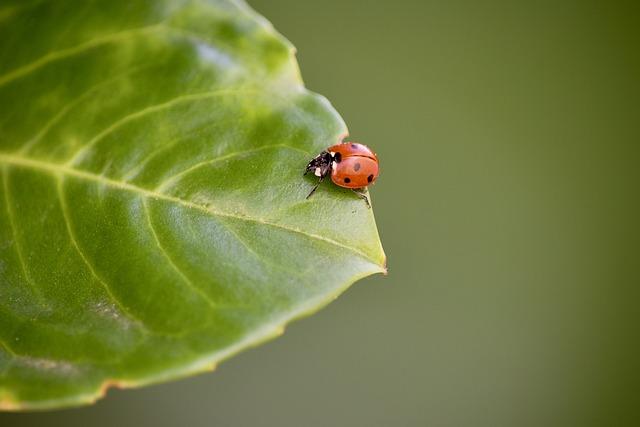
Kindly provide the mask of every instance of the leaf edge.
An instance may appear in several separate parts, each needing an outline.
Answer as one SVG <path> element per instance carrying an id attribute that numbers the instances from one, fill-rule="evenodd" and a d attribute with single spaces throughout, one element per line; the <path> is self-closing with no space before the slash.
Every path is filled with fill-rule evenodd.
<path id="1" fill-rule="evenodd" d="M 275 339 L 283 335 L 288 325 L 317 313 L 341 295 L 355 283 L 367 277 L 377 274 L 387 275 L 386 258 L 383 265 L 377 265 L 366 259 L 373 268 L 353 276 L 343 284 L 336 288 L 334 292 L 324 295 L 320 298 L 307 302 L 257 330 L 250 333 L 236 343 L 226 348 L 218 350 L 181 367 L 137 379 L 109 378 L 104 379 L 93 393 L 84 393 L 67 396 L 63 398 L 38 401 L 21 401 L 13 396 L 11 392 L 0 388 L 0 412 L 30 412 L 79 407 L 91 405 L 106 397 L 109 390 L 114 388 L 121 389 L 135 389 L 150 385 L 161 384 L 171 381 L 189 378 L 199 374 L 216 371 L 219 364 L 242 352 L 259 346 Z"/>

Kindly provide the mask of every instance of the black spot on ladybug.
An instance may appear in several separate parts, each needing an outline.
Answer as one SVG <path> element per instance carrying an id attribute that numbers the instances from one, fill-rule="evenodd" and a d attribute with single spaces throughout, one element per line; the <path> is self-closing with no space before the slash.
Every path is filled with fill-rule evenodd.
<path id="1" fill-rule="evenodd" d="M 351 181 L 352 180 L 348 177 L 346 177 L 345 179 L 344 177 L 344 182 L 346 183 L 350 183 Z"/>
<path id="2" fill-rule="evenodd" d="M 373 174 L 369 175 L 367 178 L 367 180 L 370 184 L 373 180 Z"/>
<path id="3" fill-rule="evenodd" d="M 360 170 L 361 166 L 361 164 L 360 163 L 356 163 L 354 166 L 354 171 L 356 171 L 356 172 Z"/>
<path id="4" fill-rule="evenodd" d="M 340 163 L 341 161 L 341 153 L 337 152 L 334 156 L 334 160 L 336 163 Z"/>
<path id="5" fill-rule="evenodd" d="M 351 147 L 354 149 L 358 149 L 358 145 L 356 144 L 351 144 Z"/>

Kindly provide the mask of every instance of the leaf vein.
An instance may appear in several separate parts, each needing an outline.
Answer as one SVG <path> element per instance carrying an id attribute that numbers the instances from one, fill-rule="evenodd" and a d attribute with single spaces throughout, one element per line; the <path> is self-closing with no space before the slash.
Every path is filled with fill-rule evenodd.
<path id="1" fill-rule="evenodd" d="M 231 226 L 222 222 L 225 228 L 229 233 L 233 235 L 236 240 L 250 253 L 259 261 L 272 267 L 278 270 L 286 272 L 287 274 L 295 276 L 299 278 L 304 278 L 304 275 L 292 270 L 283 267 L 272 262 L 267 260 L 265 256 L 260 256 L 250 245 L 246 243 L 244 239 L 239 236 L 237 232 L 233 230 Z"/>
<path id="2" fill-rule="evenodd" d="M 10 229 L 13 236 L 13 241 L 15 248 L 24 277 L 26 281 L 34 291 L 37 297 L 41 302 L 45 301 L 40 289 L 36 285 L 30 276 L 21 250 L 17 230 L 17 226 L 15 222 L 14 214 L 11 207 L 9 184 L 9 175 L 7 167 L 3 167 L 3 174 L 2 172 L 5 203 L 6 205 Z"/>
<path id="3" fill-rule="evenodd" d="M 91 138 L 83 147 L 78 150 L 66 161 L 65 166 L 72 166 L 96 143 L 122 126 L 132 121 L 153 113 L 166 109 L 183 102 L 190 102 L 208 98 L 230 94 L 236 94 L 244 90 L 239 87 L 209 91 L 179 96 L 158 104 L 151 105 L 136 111 L 128 114 L 114 122 L 98 134 Z"/>
<path id="4" fill-rule="evenodd" d="M 181 177 L 203 166 L 212 164 L 235 157 L 268 149 L 281 147 L 302 152 L 303 153 L 308 154 L 307 152 L 301 149 L 283 144 L 272 144 L 259 147 L 255 147 L 250 149 L 230 153 L 197 163 L 186 169 L 168 177 L 159 184 L 153 191 L 160 192 Z"/>
<path id="5" fill-rule="evenodd" d="M 156 32 L 164 27 L 159 24 L 153 25 L 127 30 L 114 33 L 92 39 L 78 45 L 49 52 L 32 62 L 28 64 L 8 72 L 0 77 L 0 87 L 10 82 L 28 74 L 54 61 L 72 56 L 89 50 L 94 47 L 121 40 L 125 40 L 133 35 Z"/>
<path id="6" fill-rule="evenodd" d="M 41 140 L 43 136 L 73 108 L 94 92 L 124 77 L 132 74 L 143 69 L 150 68 L 152 65 L 141 66 L 133 67 L 124 72 L 112 77 L 92 86 L 80 95 L 60 108 L 57 113 L 46 122 L 35 135 L 34 137 L 24 143 L 18 152 L 22 154 L 26 153 L 34 145 Z"/>
<path id="7" fill-rule="evenodd" d="M 1 338 L 0 339 L 0 345 L 3 349 L 4 347 L 5 352 L 14 358 L 16 358 L 20 356 L 10 347 L 6 341 Z"/>
<path id="8" fill-rule="evenodd" d="M 144 197 L 171 202 L 193 210 L 197 210 L 212 216 L 232 218 L 244 221 L 252 222 L 294 233 L 299 234 L 311 239 L 324 242 L 333 246 L 342 248 L 351 252 L 376 265 L 380 264 L 361 250 L 330 238 L 315 234 L 304 230 L 273 222 L 260 218 L 242 215 L 221 211 L 210 206 L 206 207 L 193 202 L 139 187 L 129 183 L 113 180 L 104 176 L 81 170 L 61 164 L 32 159 L 13 154 L 0 153 L 0 163 L 8 164 L 43 171 L 47 171 L 54 174 L 62 174 L 97 183 L 117 189 L 130 192 Z"/>
<path id="9" fill-rule="evenodd" d="M 146 164 L 150 162 L 163 151 L 169 150 L 190 137 L 213 126 L 213 124 L 208 124 L 208 125 L 200 127 L 188 132 L 182 134 L 178 137 L 168 141 L 163 142 L 163 144 L 150 152 L 133 166 L 124 172 L 120 174 L 120 179 L 124 181 L 131 181 L 144 170 Z"/>
<path id="10" fill-rule="evenodd" d="M 146 198 L 142 198 L 142 202 L 144 211 L 147 222 L 156 244 L 158 248 L 169 264 L 178 274 L 189 288 L 203 298 L 211 308 L 216 309 L 218 308 L 217 303 L 210 298 L 203 290 L 196 286 L 174 262 L 161 243 L 153 225 L 152 222 L 147 203 Z"/>
<path id="11" fill-rule="evenodd" d="M 93 265 L 84 254 L 80 247 L 74 232 L 70 215 L 69 214 L 63 187 L 64 178 L 59 175 L 56 177 L 57 181 L 56 190 L 60 201 L 61 209 L 66 226 L 69 238 L 76 251 L 89 270 L 91 274 L 102 286 L 113 303 L 117 305 L 120 310 L 135 323 L 139 324 L 145 332 L 149 332 L 142 320 L 134 315 L 124 307 L 123 303 L 116 297 L 108 283 L 100 278 Z"/>

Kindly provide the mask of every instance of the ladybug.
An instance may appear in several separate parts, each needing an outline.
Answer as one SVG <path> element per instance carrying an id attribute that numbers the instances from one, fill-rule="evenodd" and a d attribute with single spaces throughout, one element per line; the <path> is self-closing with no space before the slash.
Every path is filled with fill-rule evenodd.
<path id="1" fill-rule="evenodd" d="M 319 181 L 306 198 L 311 197 L 319 185 L 327 175 L 331 174 L 331 181 L 338 186 L 351 189 L 364 199 L 369 208 L 370 204 L 366 195 L 355 190 L 364 190 L 368 185 L 374 183 L 379 174 L 379 163 L 376 155 L 367 145 L 351 142 L 345 142 L 328 147 L 310 161 L 306 167 L 305 175 L 310 172 L 319 177 Z"/>

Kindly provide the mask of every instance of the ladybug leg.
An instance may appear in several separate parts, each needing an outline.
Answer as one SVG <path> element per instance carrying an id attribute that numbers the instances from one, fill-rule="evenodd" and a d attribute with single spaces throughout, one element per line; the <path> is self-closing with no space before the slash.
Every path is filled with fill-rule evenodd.
<path id="1" fill-rule="evenodd" d="M 371 206 L 367 196 L 362 192 L 355 189 L 352 189 L 352 191 L 365 201 L 366 205 L 370 210 Z"/>
<path id="2" fill-rule="evenodd" d="M 321 176 L 318 182 L 313 188 L 309 194 L 307 195 L 306 199 L 309 199 L 314 193 L 320 184 L 323 180 L 324 179 L 324 175 L 322 176 Z"/>

